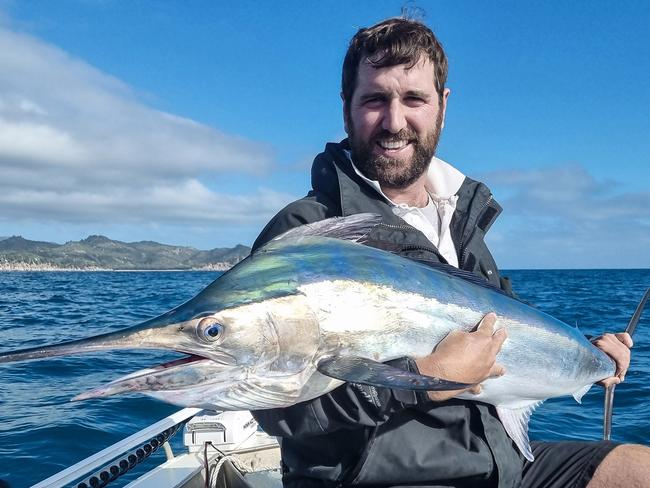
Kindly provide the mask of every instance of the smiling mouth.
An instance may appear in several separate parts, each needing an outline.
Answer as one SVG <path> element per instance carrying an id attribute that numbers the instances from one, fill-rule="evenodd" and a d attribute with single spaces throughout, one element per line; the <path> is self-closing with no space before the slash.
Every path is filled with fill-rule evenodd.
<path id="1" fill-rule="evenodd" d="M 402 149 L 409 145 L 411 141 L 405 140 L 377 140 L 376 144 L 383 150 L 393 151 Z"/>

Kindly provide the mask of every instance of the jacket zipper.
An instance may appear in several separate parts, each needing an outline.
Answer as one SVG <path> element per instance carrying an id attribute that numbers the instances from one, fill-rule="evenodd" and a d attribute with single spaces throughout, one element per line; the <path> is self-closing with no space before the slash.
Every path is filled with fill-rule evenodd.
<path id="1" fill-rule="evenodd" d="M 411 230 L 415 228 L 414 227 L 406 225 L 388 224 L 382 222 L 377 226 L 393 229 L 407 230 Z"/>
<path id="2" fill-rule="evenodd" d="M 379 426 L 373 428 L 373 429 L 366 444 L 366 447 L 357 463 L 354 468 L 349 474 L 345 476 L 345 480 L 339 481 L 337 486 L 340 488 L 354 484 L 358 479 L 369 456 L 375 440 Z"/>
<path id="3" fill-rule="evenodd" d="M 406 251 L 421 250 L 430 252 L 434 254 L 440 258 L 444 259 L 445 263 L 447 261 L 440 253 L 438 250 L 433 247 L 422 246 L 422 245 L 409 244 L 402 247 L 402 251 Z"/>

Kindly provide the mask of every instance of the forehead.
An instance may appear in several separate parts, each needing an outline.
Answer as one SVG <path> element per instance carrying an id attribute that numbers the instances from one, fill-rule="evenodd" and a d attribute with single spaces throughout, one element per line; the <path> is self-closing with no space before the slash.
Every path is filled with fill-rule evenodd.
<path id="1" fill-rule="evenodd" d="M 396 91 L 397 92 L 412 91 L 435 92 L 435 72 L 433 63 L 425 58 L 423 58 L 410 68 L 404 64 L 392 66 L 376 68 L 364 60 L 360 62 L 356 87 L 355 94 L 375 91 L 388 92 Z"/>

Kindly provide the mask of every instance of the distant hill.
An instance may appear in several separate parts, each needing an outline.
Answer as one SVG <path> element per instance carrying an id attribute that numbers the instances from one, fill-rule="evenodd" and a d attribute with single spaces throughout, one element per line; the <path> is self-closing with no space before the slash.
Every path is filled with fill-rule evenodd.
<path id="1" fill-rule="evenodd" d="M 234 265 L 249 254 L 250 248 L 239 244 L 233 248 L 218 248 L 206 251 L 196 249 L 191 247 L 173 246 L 150 241 L 128 243 L 114 240 L 98 235 L 92 235 L 80 241 L 71 241 L 64 244 L 28 240 L 20 236 L 14 236 L 0 239 L 0 269 L 97 269 L 120 270 L 176 270 L 207 269 L 224 270 Z"/>

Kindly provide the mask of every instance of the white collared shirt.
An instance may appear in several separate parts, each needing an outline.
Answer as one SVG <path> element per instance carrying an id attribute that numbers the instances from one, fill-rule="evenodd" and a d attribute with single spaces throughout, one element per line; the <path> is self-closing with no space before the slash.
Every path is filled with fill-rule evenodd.
<path id="1" fill-rule="evenodd" d="M 428 204 L 422 208 L 410 206 L 406 204 L 396 204 L 387 197 L 376 180 L 370 180 L 358 170 L 356 166 L 352 163 L 355 172 L 381 195 L 391 206 L 394 213 L 411 225 L 421 231 L 451 265 L 458 267 L 458 258 L 455 246 L 450 231 L 450 224 L 458 198 L 457 193 L 465 178 L 462 173 L 447 163 L 433 156 L 427 174 L 427 180 L 425 187 L 429 195 Z"/>

